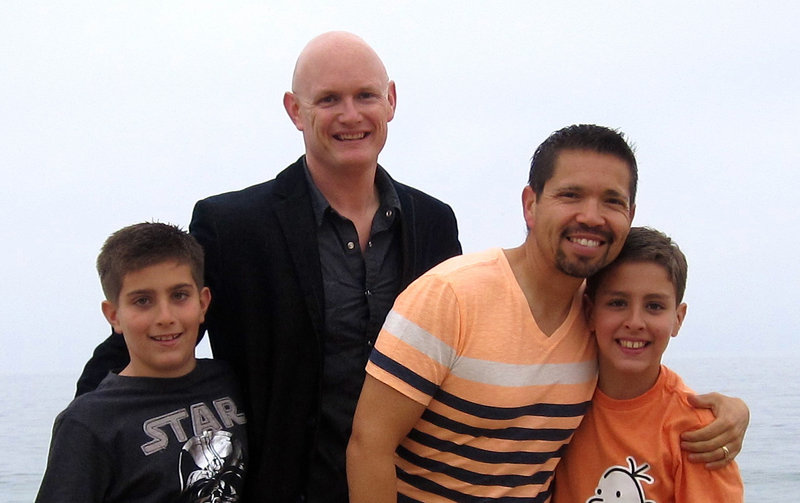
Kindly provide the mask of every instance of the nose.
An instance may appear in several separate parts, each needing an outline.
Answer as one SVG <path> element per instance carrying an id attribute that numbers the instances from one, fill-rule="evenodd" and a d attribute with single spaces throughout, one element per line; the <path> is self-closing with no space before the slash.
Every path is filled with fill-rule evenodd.
<path id="1" fill-rule="evenodd" d="M 603 216 L 600 202 L 595 199 L 589 198 L 582 203 L 576 219 L 579 223 L 592 227 L 603 225 L 605 223 L 605 219 Z"/>
<path id="2" fill-rule="evenodd" d="M 164 301 L 159 302 L 157 306 L 156 321 L 157 324 L 164 326 L 170 325 L 174 323 L 176 319 L 172 307 L 168 301 L 164 300 Z"/>
<path id="3" fill-rule="evenodd" d="M 636 308 L 631 308 L 628 313 L 625 323 L 626 328 L 630 330 L 640 330 L 644 328 L 644 319 L 641 310 Z"/>
<path id="4" fill-rule="evenodd" d="M 342 100 L 341 105 L 342 106 L 341 111 L 339 118 L 342 122 L 356 122 L 360 120 L 361 114 L 357 104 L 353 97 L 347 97 Z"/>

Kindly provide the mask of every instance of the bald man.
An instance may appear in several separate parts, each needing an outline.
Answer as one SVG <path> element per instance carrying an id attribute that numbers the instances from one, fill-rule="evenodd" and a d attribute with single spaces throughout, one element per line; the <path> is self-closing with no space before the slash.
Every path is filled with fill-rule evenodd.
<path id="1" fill-rule="evenodd" d="M 396 108 L 396 90 L 376 52 L 360 38 L 349 33 L 333 32 L 318 36 L 305 47 L 297 61 L 290 91 L 282 98 L 287 113 L 304 138 L 305 154 L 267 183 L 201 200 L 195 206 L 190 229 L 206 252 L 206 281 L 214 298 L 205 322 L 215 358 L 229 361 L 240 378 L 247 401 L 250 456 L 245 494 L 247 501 L 308 502 L 347 502 L 345 454 L 355 407 L 365 375 L 365 366 L 381 325 L 399 291 L 432 266 L 461 252 L 455 217 L 450 207 L 418 190 L 394 181 L 377 162 Z M 79 394 L 93 388 L 109 368 L 122 367 L 127 356 L 121 336 L 113 335 L 96 352 L 79 382 Z"/>

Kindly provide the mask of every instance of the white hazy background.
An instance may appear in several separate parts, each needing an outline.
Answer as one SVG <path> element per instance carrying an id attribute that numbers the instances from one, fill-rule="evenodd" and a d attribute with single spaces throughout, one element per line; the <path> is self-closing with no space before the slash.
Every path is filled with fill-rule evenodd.
<path id="1" fill-rule="evenodd" d="M 110 333 L 99 307 L 102 295 L 93 265 L 101 244 L 112 231 L 132 223 L 153 219 L 187 226 L 195 200 L 268 180 L 302 153 L 302 139 L 282 109 L 282 93 L 289 89 L 295 58 L 309 39 L 327 30 L 342 29 L 359 34 L 378 51 L 397 85 L 398 106 L 380 162 L 394 177 L 449 202 L 458 216 L 462 243 L 467 252 L 494 246 L 513 247 L 525 239 L 520 199 L 533 149 L 552 131 L 573 123 L 595 123 L 622 129 L 635 144 L 641 172 L 636 224 L 654 226 L 673 236 L 687 254 L 690 266 L 687 321 L 669 351 L 673 355 L 800 355 L 800 310 L 793 294 L 800 278 L 798 196 L 800 92 L 800 35 L 797 4 L 791 1 L 627 2 L 614 1 L 506 2 L 434 1 L 358 2 L 56 1 L 0 0 L 0 215 L 0 310 L 0 373 L 71 372 L 76 378 L 95 345 Z"/>

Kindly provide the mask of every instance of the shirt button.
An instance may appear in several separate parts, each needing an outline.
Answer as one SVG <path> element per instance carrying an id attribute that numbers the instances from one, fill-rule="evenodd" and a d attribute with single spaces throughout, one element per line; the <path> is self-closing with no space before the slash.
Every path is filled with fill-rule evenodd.
<path id="1" fill-rule="evenodd" d="M 363 293 L 368 297 L 372 295 L 372 294 L 371 290 L 367 290 Z"/>
<path id="2" fill-rule="evenodd" d="M 370 347 L 374 346 L 373 345 L 373 341 L 369 340 L 367 342 L 367 346 Z"/>
<path id="3" fill-rule="evenodd" d="M 353 241 L 349 241 L 346 246 L 349 250 L 353 250 L 355 247 L 355 243 Z"/>
<path id="4" fill-rule="evenodd" d="M 393 210 L 390 209 L 386 211 L 385 214 L 386 217 L 389 218 L 393 215 Z"/>
<path id="5" fill-rule="evenodd" d="M 368 241 L 367 245 L 370 249 L 373 245 L 373 244 L 371 240 L 369 241 Z"/>

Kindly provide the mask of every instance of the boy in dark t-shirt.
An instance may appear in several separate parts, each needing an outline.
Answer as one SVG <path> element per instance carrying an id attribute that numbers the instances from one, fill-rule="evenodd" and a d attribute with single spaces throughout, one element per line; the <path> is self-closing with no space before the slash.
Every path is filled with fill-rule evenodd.
<path id="1" fill-rule="evenodd" d="M 117 373 L 111 371 L 96 390 L 75 399 L 55 420 L 48 461 L 36 502 L 235 502 L 240 500 L 247 453 L 244 416 L 237 384 L 228 368 L 218 361 L 195 359 L 195 344 L 212 294 L 203 284 L 203 250 L 192 236 L 174 226 L 160 223 L 140 223 L 121 229 L 107 239 L 98 258 L 97 267 L 106 300 L 101 303 L 103 313 L 115 331 L 123 334 L 130 356 L 130 363 Z"/>

